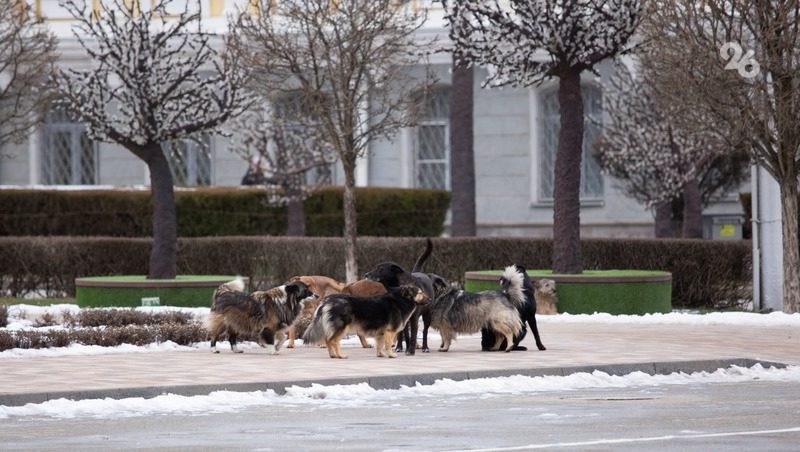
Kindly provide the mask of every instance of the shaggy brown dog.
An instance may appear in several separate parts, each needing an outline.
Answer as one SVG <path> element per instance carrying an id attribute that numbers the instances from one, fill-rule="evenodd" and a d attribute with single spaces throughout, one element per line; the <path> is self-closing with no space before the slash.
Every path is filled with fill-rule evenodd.
<path id="1" fill-rule="evenodd" d="M 274 344 L 273 354 L 277 354 L 285 339 L 285 333 L 302 309 L 302 300 L 313 295 L 304 283 L 297 281 L 267 290 L 248 293 L 244 292 L 244 285 L 241 278 L 221 285 L 215 290 L 210 313 L 206 325 L 211 341 L 211 352 L 219 353 L 215 344 L 221 335 L 227 334 L 233 353 L 243 353 L 236 345 L 238 334 L 246 334 L 260 338 L 260 343 Z"/>
<path id="2" fill-rule="evenodd" d="M 301 281 L 308 284 L 310 289 L 318 298 L 315 300 L 309 300 L 305 302 L 303 310 L 289 329 L 289 341 L 286 348 L 294 348 L 295 339 L 303 335 L 313 319 L 315 311 L 319 305 L 321 299 L 329 295 L 338 293 L 366 297 L 386 293 L 386 290 L 382 284 L 366 279 L 357 281 L 348 285 L 344 285 L 330 278 L 323 276 L 296 276 L 291 279 Z M 372 347 L 363 334 L 358 333 L 359 339 L 363 348 L 370 348 Z"/>
<path id="3" fill-rule="evenodd" d="M 535 281 L 534 284 L 534 296 L 536 303 L 536 313 L 544 315 L 553 315 L 558 313 L 557 305 L 558 300 L 555 280 L 543 278 Z"/>

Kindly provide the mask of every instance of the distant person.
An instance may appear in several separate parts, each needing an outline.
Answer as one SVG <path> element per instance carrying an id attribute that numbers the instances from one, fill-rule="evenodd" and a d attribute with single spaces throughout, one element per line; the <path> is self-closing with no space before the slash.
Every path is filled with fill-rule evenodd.
<path id="1" fill-rule="evenodd" d="M 241 185 L 262 185 L 266 183 L 266 179 L 263 173 L 261 159 L 260 157 L 255 156 L 251 157 L 249 165 L 247 170 L 241 181 Z"/>

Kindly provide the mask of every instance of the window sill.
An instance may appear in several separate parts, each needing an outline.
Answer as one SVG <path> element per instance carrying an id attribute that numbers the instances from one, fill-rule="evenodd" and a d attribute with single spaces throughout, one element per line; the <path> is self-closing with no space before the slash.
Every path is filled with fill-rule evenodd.
<path id="1" fill-rule="evenodd" d="M 586 199 L 580 201 L 580 207 L 604 207 L 605 203 L 603 199 Z M 553 208 L 554 204 L 554 200 L 534 200 L 529 203 L 531 208 Z"/>

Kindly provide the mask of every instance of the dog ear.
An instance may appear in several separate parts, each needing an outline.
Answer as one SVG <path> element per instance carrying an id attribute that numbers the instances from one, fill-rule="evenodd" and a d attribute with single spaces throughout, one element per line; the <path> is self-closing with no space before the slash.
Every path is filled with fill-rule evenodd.
<path id="1" fill-rule="evenodd" d="M 390 266 L 390 269 L 392 273 L 399 274 L 405 273 L 404 269 L 397 264 L 392 263 Z"/>

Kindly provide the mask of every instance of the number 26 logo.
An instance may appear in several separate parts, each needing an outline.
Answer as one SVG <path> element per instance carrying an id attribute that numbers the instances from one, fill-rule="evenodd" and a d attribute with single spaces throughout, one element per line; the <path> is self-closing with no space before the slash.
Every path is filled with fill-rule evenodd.
<path id="1" fill-rule="evenodd" d="M 760 64 L 753 58 L 754 54 L 754 50 L 748 50 L 743 56 L 743 49 L 737 42 L 727 42 L 720 47 L 720 55 L 723 60 L 730 60 L 723 69 L 730 70 L 735 69 L 742 77 L 750 79 L 756 77 L 760 72 Z"/>

